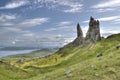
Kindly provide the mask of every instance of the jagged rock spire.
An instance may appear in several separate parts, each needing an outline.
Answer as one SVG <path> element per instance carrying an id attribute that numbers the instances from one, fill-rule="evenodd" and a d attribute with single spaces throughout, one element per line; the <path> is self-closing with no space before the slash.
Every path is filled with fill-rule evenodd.
<path id="1" fill-rule="evenodd" d="M 99 20 L 95 20 L 91 15 L 89 23 L 89 29 L 88 30 L 85 38 L 83 37 L 83 33 L 79 23 L 78 22 L 76 29 L 77 27 L 77 37 L 74 41 L 67 45 L 66 46 L 72 45 L 71 44 L 75 46 L 79 46 L 82 45 L 83 46 L 92 42 L 95 43 L 99 40 L 101 39 L 100 30 L 100 24 Z"/>
<path id="2" fill-rule="evenodd" d="M 83 37 L 83 33 L 79 24 L 78 22 L 77 27 L 77 37 Z"/>
<path id="3" fill-rule="evenodd" d="M 99 25 L 100 25 L 98 20 L 94 20 L 94 18 L 92 17 L 90 17 L 89 26 L 89 28 L 87 32 L 86 37 L 86 38 L 84 39 L 89 40 L 93 42 L 95 42 L 101 39 L 100 32 L 100 30 Z"/>
<path id="4" fill-rule="evenodd" d="M 81 28 L 78 22 L 77 27 L 77 37 L 73 42 L 74 45 L 77 46 L 83 44 L 83 33 Z"/>

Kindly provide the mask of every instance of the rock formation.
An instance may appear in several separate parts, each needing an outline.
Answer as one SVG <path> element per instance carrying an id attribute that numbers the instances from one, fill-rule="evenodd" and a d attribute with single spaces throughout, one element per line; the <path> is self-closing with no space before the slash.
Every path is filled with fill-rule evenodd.
<path id="1" fill-rule="evenodd" d="M 81 28 L 78 22 L 77 27 L 77 37 L 73 42 L 74 45 L 79 45 L 83 43 L 83 33 Z"/>
<path id="2" fill-rule="evenodd" d="M 89 26 L 88 32 L 87 32 L 85 40 L 89 40 L 93 42 L 95 42 L 101 39 L 100 32 L 100 27 L 99 26 L 100 24 L 98 20 L 94 20 L 94 18 L 92 17 L 90 17 Z"/>
<path id="3" fill-rule="evenodd" d="M 79 46 L 83 47 L 89 44 L 90 43 L 95 43 L 99 40 L 101 39 L 100 32 L 100 26 L 99 28 L 100 24 L 98 20 L 94 20 L 94 18 L 92 17 L 90 17 L 89 26 L 89 28 L 85 38 L 83 37 L 83 33 L 81 28 L 78 22 L 77 27 L 77 37 L 74 41 L 69 43 L 63 47 L 59 49 L 58 53 L 59 52 L 60 53 L 64 53 L 61 51 L 67 48 L 70 49 L 67 47 Z M 97 54 L 98 57 L 102 56 L 102 54 Z"/>
<path id="4" fill-rule="evenodd" d="M 83 33 L 79 24 L 78 22 L 77 27 L 77 37 L 83 37 Z"/>
<path id="5" fill-rule="evenodd" d="M 77 37 L 73 42 L 72 41 L 73 45 L 77 46 L 80 45 L 84 45 L 84 43 L 88 43 L 91 42 L 96 43 L 97 41 L 101 39 L 100 30 L 100 26 L 99 28 L 100 24 L 98 20 L 94 20 L 94 18 L 92 17 L 90 17 L 89 25 L 89 29 L 88 30 L 85 38 L 83 37 L 83 33 L 81 28 L 78 22 L 77 27 Z"/>
<path id="6" fill-rule="evenodd" d="M 89 25 L 89 29 L 88 30 L 85 38 L 83 37 L 83 33 L 81 28 L 78 22 L 76 29 L 77 27 L 77 38 L 72 42 L 64 46 L 62 49 L 66 47 L 68 47 L 72 45 L 75 46 L 80 46 L 78 45 L 84 46 L 92 42 L 92 43 L 96 43 L 97 41 L 101 39 L 100 30 L 100 26 L 99 28 L 100 24 L 98 20 L 94 20 L 94 18 L 92 17 L 90 17 Z"/>

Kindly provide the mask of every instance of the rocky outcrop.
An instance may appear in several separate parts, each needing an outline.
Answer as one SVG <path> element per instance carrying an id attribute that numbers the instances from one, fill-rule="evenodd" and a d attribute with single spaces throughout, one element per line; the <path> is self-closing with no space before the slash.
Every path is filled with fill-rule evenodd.
<path id="1" fill-rule="evenodd" d="M 77 37 L 73 42 L 72 41 L 73 45 L 77 46 L 80 45 L 84 45 L 86 42 L 86 44 L 90 42 L 96 43 L 97 41 L 101 39 L 100 30 L 100 24 L 98 20 L 96 20 L 92 17 L 90 17 L 89 25 L 89 29 L 88 30 L 85 38 L 83 37 L 83 33 L 81 28 L 78 22 L 77 27 Z"/>
<path id="2" fill-rule="evenodd" d="M 82 45 L 80 46 L 84 46 L 92 42 L 92 43 L 96 43 L 97 41 L 101 40 L 100 29 L 100 25 L 99 20 L 96 20 L 92 17 L 90 17 L 89 25 L 89 29 L 88 30 L 85 38 L 83 37 L 83 33 L 79 23 L 78 22 L 76 29 L 77 27 L 77 38 L 72 42 L 64 46 L 63 48 L 68 47 L 72 45 L 77 46 Z"/>
<path id="3" fill-rule="evenodd" d="M 74 45 L 79 45 L 83 43 L 83 33 L 81 28 L 78 22 L 77 27 L 77 37 L 73 42 Z"/>
<path id="4" fill-rule="evenodd" d="M 88 40 L 94 42 L 95 42 L 101 39 L 100 30 L 100 26 L 99 28 L 100 24 L 99 21 L 94 19 L 93 17 L 90 17 L 89 26 L 89 28 L 87 32 L 85 40 L 87 41 Z"/>
<path id="5" fill-rule="evenodd" d="M 78 22 L 77 27 L 77 37 L 83 37 L 83 33 L 81 28 Z"/>

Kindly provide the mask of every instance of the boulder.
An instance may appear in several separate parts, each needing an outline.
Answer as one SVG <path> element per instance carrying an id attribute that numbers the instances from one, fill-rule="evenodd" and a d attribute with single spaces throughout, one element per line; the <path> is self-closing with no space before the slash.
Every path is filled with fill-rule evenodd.
<path id="1" fill-rule="evenodd" d="M 120 46 L 116 46 L 116 49 L 120 49 Z"/>
<path id="2" fill-rule="evenodd" d="M 99 57 L 104 55 L 102 53 L 98 53 L 97 55 L 96 53 L 96 57 Z"/>

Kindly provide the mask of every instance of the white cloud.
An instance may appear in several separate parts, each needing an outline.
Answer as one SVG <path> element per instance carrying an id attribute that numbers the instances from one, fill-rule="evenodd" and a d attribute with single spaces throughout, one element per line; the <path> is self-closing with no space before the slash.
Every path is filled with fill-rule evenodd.
<path id="1" fill-rule="evenodd" d="M 59 29 L 57 28 L 48 28 L 50 29 L 45 29 L 45 31 L 54 31 Z"/>
<path id="2" fill-rule="evenodd" d="M 29 1 L 27 0 L 15 0 L 11 2 L 10 2 L 4 6 L 2 7 L 0 7 L 0 9 L 12 9 L 20 7 L 25 5 L 29 3 Z"/>
<path id="3" fill-rule="evenodd" d="M 104 1 L 96 5 L 92 6 L 94 8 L 108 8 L 119 7 L 120 5 L 120 0 L 106 0 L 108 1 Z"/>
<path id="4" fill-rule="evenodd" d="M 23 36 L 18 36 L 11 40 L 12 41 L 14 41 L 18 43 L 15 45 L 20 45 L 18 46 L 22 45 L 26 45 L 27 43 L 27 46 L 30 45 L 39 47 L 38 46 L 44 47 L 45 45 L 46 47 L 51 46 L 62 46 L 72 41 L 74 38 L 69 37 L 61 34 L 42 34 L 40 37 L 40 33 L 38 36 L 38 34 L 30 33 L 25 33 L 27 34 L 23 34 Z"/>
<path id="5" fill-rule="evenodd" d="M 61 31 L 59 30 L 66 31 L 70 31 L 74 30 L 75 27 L 73 26 L 64 26 L 62 27 L 50 28 L 43 31 Z"/>
<path id="6" fill-rule="evenodd" d="M 5 27 L 3 28 L 7 31 L 19 32 L 22 30 L 18 28 L 9 27 Z"/>
<path id="7" fill-rule="evenodd" d="M 115 24 L 120 24 L 120 18 L 116 19 L 114 21 Z"/>
<path id="8" fill-rule="evenodd" d="M 114 21 L 120 22 L 120 18 L 118 19 L 117 19 Z"/>
<path id="9" fill-rule="evenodd" d="M 0 36 L 5 35 L 7 38 L 11 33 L 13 38 L 14 36 L 15 35 L 19 35 L 20 33 L 20 35 L 24 34 L 24 36 L 33 36 L 33 32 L 32 34 L 31 31 L 30 32 L 29 27 L 33 27 L 38 25 L 42 25 L 44 23 L 48 22 L 48 18 L 40 18 L 28 19 L 21 22 L 15 23 L 17 22 L 12 21 L 13 19 L 17 19 L 13 17 L 7 15 L 7 18 L 6 16 L 4 21 L 7 21 L 2 23 L 1 21 L 0 27 L 1 25 L 0 30 Z"/>
<path id="10" fill-rule="evenodd" d="M 0 30 L 0 35 L 2 38 L 4 34 L 4 37 L 8 37 L 8 35 L 14 32 L 14 33 L 18 32 L 17 33 L 21 31 L 20 29 L 8 27 L 1 27 Z M 7 35 L 6 36 L 6 34 L 7 34 Z"/>
<path id="11" fill-rule="evenodd" d="M 0 26 L 11 26 L 15 24 L 9 22 L 5 22 L 5 23 L 0 24 Z"/>
<path id="12" fill-rule="evenodd" d="M 20 29 L 21 28 L 15 27 L 2 27 L 0 30 L 0 34 L 4 34 L 9 33 L 7 34 L 12 33 L 18 33 L 16 34 L 21 33 L 19 34 L 24 33 L 29 33 L 29 31 Z"/>
<path id="13" fill-rule="evenodd" d="M 0 26 L 10 26 L 17 27 L 15 26 L 20 27 L 30 27 L 40 25 L 49 21 L 49 18 L 45 18 L 37 17 L 39 18 L 26 19 L 21 22 L 16 23 L 12 20 L 18 20 L 18 18 L 19 16 L 15 14 L 1 14 L 0 17 L 0 24 L 1 22 Z"/>
<path id="14" fill-rule="evenodd" d="M 59 30 L 66 31 L 74 30 L 74 27 L 71 21 L 61 21 L 63 22 L 56 23 L 56 27 L 52 28 L 45 29 L 44 31 L 56 31 L 58 30 L 61 31 Z"/>
<path id="15" fill-rule="evenodd" d="M 49 18 L 38 18 L 40 17 L 36 18 L 23 20 L 22 22 L 17 22 L 17 23 L 14 21 L 12 20 L 16 19 L 16 16 L 12 16 L 12 18 L 9 14 L 9 16 L 4 15 L 5 17 L 5 19 L 3 23 L 1 22 L 3 24 L 0 24 L 1 28 L 0 26 L 0 38 L 1 36 L 0 44 L 3 44 L 9 46 L 7 45 L 11 45 L 12 42 L 17 39 L 18 40 L 16 44 L 14 45 L 19 46 L 29 45 L 27 44 L 31 45 L 36 44 L 37 46 L 41 45 L 39 43 L 38 45 L 36 41 L 42 38 L 37 38 L 38 36 L 29 29 L 29 27 L 33 27 L 38 25 L 42 25 L 44 23 L 48 22 Z M 4 19 L 2 16 L 1 19 Z M 28 29 L 25 29 L 26 28 Z"/>
<path id="16" fill-rule="evenodd" d="M 19 27 L 30 27 L 40 25 L 44 23 L 48 22 L 49 18 L 35 18 L 33 19 L 28 19 L 18 24 Z"/>
<path id="17" fill-rule="evenodd" d="M 54 9 L 62 11 L 66 13 L 72 13 L 81 12 L 82 8 L 83 8 L 83 4 L 82 4 L 79 2 L 75 0 L 14 0 L 10 2 L 5 5 L 6 6 L 0 7 L 0 9 L 14 9 L 22 6 L 29 5 L 29 9 L 38 8 L 45 7 L 49 9 Z"/>
<path id="18" fill-rule="evenodd" d="M 106 37 L 110 35 L 120 33 L 120 31 L 116 29 L 101 29 L 100 31 L 102 36 Z"/>
<path id="19" fill-rule="evenodd" d="M 28 36 L 31 37 L 36 35 L 33 33 L 26 33 L 22 35 L 28 37 Z"/>
<path id="20" fill-rule="evenodd" d="M 83 6 L 83 5 L 77 2 L 66 2 L 66 6 L 69 6 L 69 8 L 64 10 L 64 12 L 68 13 L 72 13 L 81 12 L 81 10 Z"/>
<path id="21" fill-rule="evenodd" d="M 62 26 L 71 25 L 73 23 L 70 21 L 63 21 L 59 23 L 58 22 L 57 26 Z"/>
<path id="22" fill-rule="evenodd" d="M 92 6 L 92 8 L 97 9 L 97 12 L 102 12 L 115 11 L 119 9 L 120 7 L 120 0 L 105 0 L 107 1 L 104 0 L 99 3 Z"/>
<path id="23" fill-rule="evenodd" d="M 76 13 L 76 12 L 81 12 L 81 10 L 83 6 L 83 4 L 81 4 L 80 2 L 74 0 L 34 0 L 30 2 L 31 2 L 33 7 L 35 6 L 36 7 L 37 6 L 39 9 L 40 7 L 47 7 L 48 9 L 56 9 L 65 12 L 65 13 Z M 35 5 L 36 5 L 36 6 Z"/>
<path id="24" fill-rule="evenodd" d="M 98 9 L 97 8 L 97 12 L 101 13 L 104 12 L 113 11 L 118 9 L 114 8 L 105 8 L 101 9 L 102 8 Z"/>
<path id="25" fill-rule="evenodd" d="M 81 23 L 88 23 L 89 21 L 90 20 L 86 20 Z"/>
<path id="26" fill-rule="evenodd" d="M 120 16 L 112 16 L 108 17 L 98 18 L 98 20 L 103 21 L 112 21 L 117 19 L 120 18 Z"/>
<path id="27" fill-rule="evenodd" d="M 7 21 L 16 19 L 18 17 L 14 14 L 0 14 L 0 22 L 6 22 Z"/>

